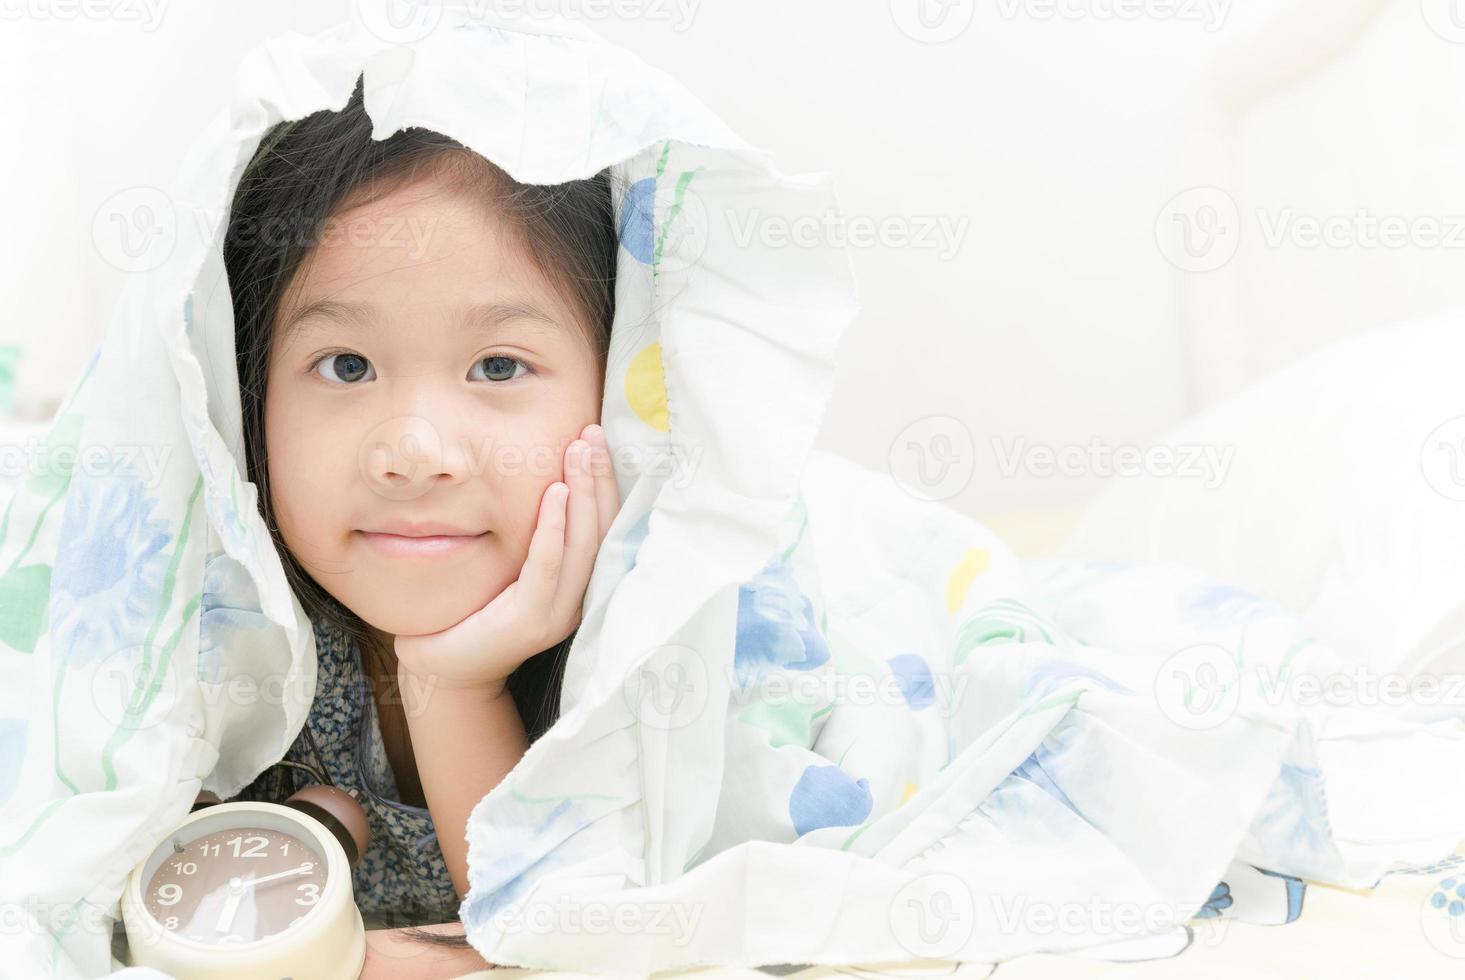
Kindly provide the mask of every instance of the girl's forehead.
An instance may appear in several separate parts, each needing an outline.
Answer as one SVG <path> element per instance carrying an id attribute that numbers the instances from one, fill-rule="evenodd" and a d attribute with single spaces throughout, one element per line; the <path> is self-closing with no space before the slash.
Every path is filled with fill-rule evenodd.
<path id="1" fill-rule="evenodd" d="M 356 269 L 338 274 L 302 275 L 278 312 L 273 347 L 280 353 L 322 342 L 385 343 L 406 338 L 418 343 L 444 339 L 453 343 L 486 344 L 510 338 L 519 344 L 544 353 L 583 340 L 584 328 L 565 298 L 540 277 L 516 269 L 513 273 L 476 270 L 467 275 L 438 264 L 426 264 L 411 272 Z"/>
<path id="2" fill-rule="evenodd" d="M 353 186 L 332 208 L 332 214 L 350 217 L 357 213 L 428 213 L 446 216 L 457 214 L 462 220 L 496 223 L 501 219 L 493 196 L 498 193 L 496 182 L 485 179 L 465 179 L 459 171 L 429 162 L 414 170 L 385 177 L 369 178 Z"/>
<path id="3" fill-rule="evenodd" d="M 473 338 L 491 339 L 512 327 L 517 336 L 550 337 L 573 327 L 532 298 L 506 298 L 467 303 L 441 297 L 432 297 L 411 312 L 424 318 L 434 318 Z M 294 309 L 281 323 L 281 337 L 302 340 L 322 331 L 344 332 L 365 337 L 374 337 L 389 326 L 400 312 L 397 306 L 380 306 L 368 300 L 351 301 L 325 297 Z"/>
<path id="4" fill-rule="evenodd" d="M 574 319 L 564 300 L 535 264 L 524 242 L 486 209 L 436 208 L 417 200 L 402 208 L 385 199 L 329 218 L 316 244 L 305 257 L 281 303 L 279 323 L 286 334 L 298 323 L 313 319 L 366 323 L 388 311 L 457 316 L 465 321 L 500 321 L 516 312 L 524 317 L 562 326 Z"/>
<path id="5" fill-rule="evenodd" d="M 281 352 L 312 332 L 369 336 L 376 323 L 414 325 L 418 332 L 445 330 L 444 336 L 487 336 L 499 327 L 552 344 L 554 332 L 598 347 L 575 290 L 549 278 L 542 257 L 532 250 L 523 222 L 507 218 L 494 195 L 503 192 L 500 184 L 429 164 L 416 171 L 358 185 L 331 208 L 297 268 L 276 312 L 272 349 Z"/>

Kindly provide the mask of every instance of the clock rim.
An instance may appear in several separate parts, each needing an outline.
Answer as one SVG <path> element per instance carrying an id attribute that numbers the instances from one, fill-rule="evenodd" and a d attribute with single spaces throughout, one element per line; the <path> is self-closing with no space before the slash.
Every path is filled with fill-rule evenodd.
<path id="1" fill-rule="evenodd" d="M 223 945 L 206 943 L 181 936 L 166 928 L 148 909 L 142 897 L 145 877 L 162 848 L 169 845 L 171 838 L 195 824 L 217 821 L 232 814 L 244 815 L 265 812 L 277 815 L 303 830 L 325 857 L 327 866 L 327 879 L 319 900 L 298 926 L 306 927 L 313 912 L 326 908 L 335 900 L 335 890 L 350 887 L 349 867 L 341 844 L 317 820 L 296 809 L 268 801 L 234 801 L 214 805 L 192 812 L 159 841 L 135 867 L 129 877 L 128 898 L 163 942 L 172 943 L 192 951 L 207 953 L 261 950 L 296 931 L 289 927 L 267 936 L 245 942 Z M 348 902 L 354 906 L 354 895 L 348 894 Z M 164 854 L 151 870 L 163 862 Z M 129 942 L 133 939 L 129 928 Z"/>

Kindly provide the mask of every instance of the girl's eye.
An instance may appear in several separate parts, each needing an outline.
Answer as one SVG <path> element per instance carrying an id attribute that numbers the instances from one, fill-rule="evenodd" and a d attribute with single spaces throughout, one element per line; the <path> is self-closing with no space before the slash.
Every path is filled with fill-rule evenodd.
<path id="1" fill-rule="evenodd" d="M 363 379 L 363 375 L 371 374 L 371 364 L 366 358 L 353 352 L 337 352 L 322 356 L 312 367 L 321 370 L 324 377 L 337 383 L 352 384 Z M 502 384 L 532 372 L 525 363 L 515 358 L 499 355 L 479 359 L 475 364 L 475 370 L 481 366 L 485 367 L 486 380 Z M 516 373 L 516 368 L 523 368 L 522 373 Z"/>
<path id="2" fill-rule="evenodd" d="M 509 382 L 520 376 L 514 373 L 516 366 L 524 368 L 524 373 L 531 373 L 526 365 L 518 359 L 502 355 L 483 357 L 475 363 L 475 369 L 480 366 L 485 366 L 485 373 L 489 381 L 501 383 Z M 502 377 L 506 372 L 508 377 Z"/>
<path id="3" fill-rule="evenodd" d="M 316 362 L 316 368 L 329 363 L 336 359 L 340 359 L 335 362 L 340 373 L 333 379 L 344 383 L 353 383 L 370 369 L 370 362 L 360 355 L 350 352 L 338 352 L 324 356 Z"/>

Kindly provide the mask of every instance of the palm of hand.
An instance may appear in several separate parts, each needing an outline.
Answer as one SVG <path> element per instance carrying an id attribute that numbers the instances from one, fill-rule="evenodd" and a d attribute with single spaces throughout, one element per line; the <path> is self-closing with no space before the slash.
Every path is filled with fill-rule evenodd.
<path id="1" fill-rule="evenodd" d="M 525 564 L 518 578 L 483 607 L 451 627 L 435 633 L 397 636 L 394 643 L 399 670 L 438 688 L 480 688 L 501 691 L 508 677 L 523 661 L 565 639 L 578 627 L 583 611 L 583 600 L 597 552 L 619 508 L 618 491 L 602 428 L 590 424 L 566 449 L 564 466 L 565 482 L 552 483 L 544 492 Z"/>

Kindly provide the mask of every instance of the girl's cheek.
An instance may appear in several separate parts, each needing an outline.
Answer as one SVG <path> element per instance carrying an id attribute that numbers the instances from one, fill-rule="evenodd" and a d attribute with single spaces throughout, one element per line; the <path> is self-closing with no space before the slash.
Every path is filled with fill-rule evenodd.
<path id="1" fill-rule="evenodd" d="M 328 421 L 305 414 L 293 415 L 294 425 L 285 420 L 293 417 L 282 414 L 281 423 L 269 436 L 269 454 L 272 489 L 285 507 L 298 513 L 305 510 L 330 510 L 334 504 L 338 507 L 349 488 L 344 482 L 354 475 L 334 426 Z"/>

